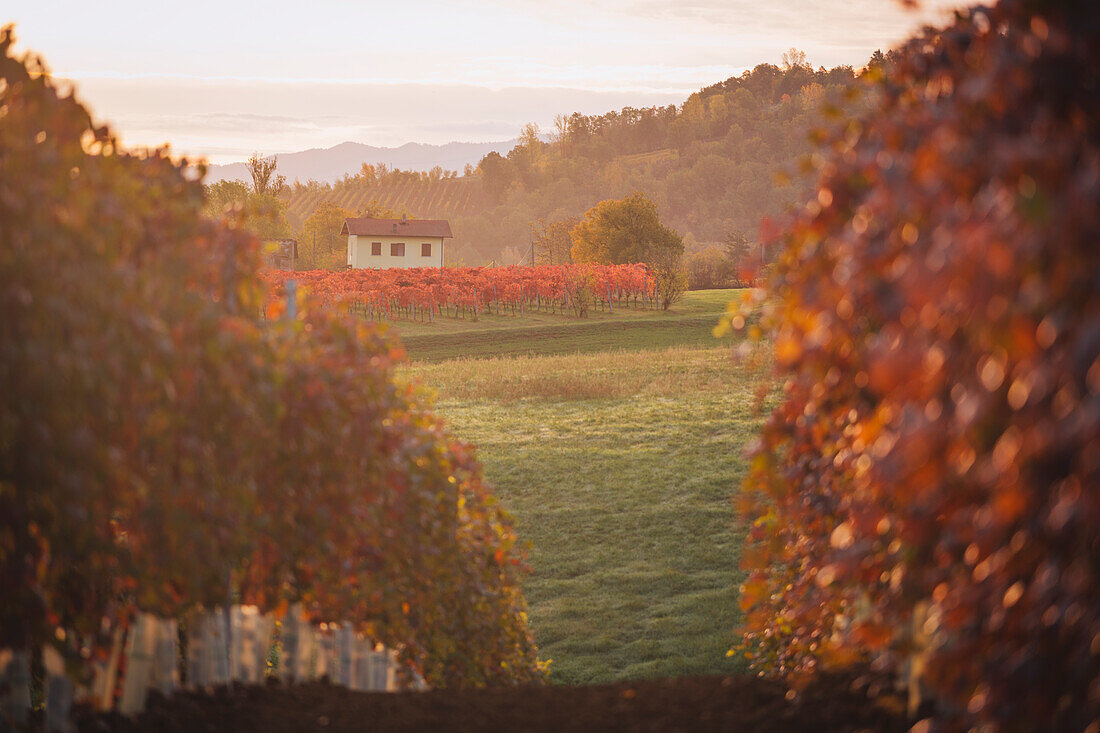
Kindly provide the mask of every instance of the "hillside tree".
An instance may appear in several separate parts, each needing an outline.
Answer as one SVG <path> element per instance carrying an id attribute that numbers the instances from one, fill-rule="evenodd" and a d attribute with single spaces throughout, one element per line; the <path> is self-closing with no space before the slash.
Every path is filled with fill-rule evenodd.
<path id="1" fill-rule="evenodd" d="M 662 309 L 667 309 L 680 298 L 687 286 L 687 277 L 683 267 L 684 242 L 681 236 L 661 223 L 655 203 L 638 191 L 629 197 L 619 200 L 605 200 L 590 209 L 570 233 L 572 258 L 576 262 L 592 262 L 602 264 L 618 264 L 643 262 L 651 266 L 657 281 L 658 295 Z"/>
<path id="2" fill-rule="evenodd" d="M 572 262 L 571 250 L 572 244 L 570 233 L 579 222 L 579 218 L 569 217 L 564 219 L 553 221 L 540 220 L 532 225 L 532 241 L 534 252 L 534 264 L 566 264 Z"/>
<path id="3" fill-rule="evenodd" d="M 277 173 L 278 157 L 264 158 L 257 151 L 247 160 L 246 166 L 253 182 L 253 192 L 258 195 L 280 196 L 286 188 L 286 177 Z"/>
<path id="4" fill-rule="evenodd" d="M 262 240 L 271 240 L 284 238 L 290 235 L 291 229 L 286 216 L 286 205 L 277 197 L 267 194 L 257 194 L 242 180 L 224 180 L 204 186 L 206 199 L 203 211 L 209 217 L 216 220 L 224 218 Z"/>
<path id="5" fill-rule="evenodd" d="M 347 237 L 341 234 L 343 225 L 353 214 L 331 200 L 327 200 L 316 207 L 306 220 L 299 236 L 299 252 L 302 259 L 301 266 L 304 270 L 317 268 L 330 269 L 343 266 L 346 260 Z"/>
<path id="6" fill-rule="evenodd" d="M 615 264 L 662 261 L 675 260 L 684 253 L 683 237 L 661 223 L 655 203 L 643 194 L 636 191 L 631 197 L 619 200 L 605 200 L 588 210 L 571 232 L 571 254 L 575 262 L 592 262 L 602 264 Z"/>

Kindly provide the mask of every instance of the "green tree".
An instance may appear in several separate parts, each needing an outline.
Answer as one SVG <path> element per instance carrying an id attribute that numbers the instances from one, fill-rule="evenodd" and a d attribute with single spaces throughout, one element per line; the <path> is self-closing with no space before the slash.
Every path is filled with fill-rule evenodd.
<path id="1" fill-rule="evenodd" d="M 247 200 L 243 211 L 245 228 L 261 240 L 269 240 L 280 239 L 290 236 L 291 229 L 286 216 L 286 206 L 281 200 L 270 194 L 253 195 Z"/>
<path id="2" fill-rule="evenodd" d="M 734 231 L 727 234 L 724 241 L 724 252 L 733 269 L 733 276 L 739 283 L 747 283 L 759 276 L 759 272 L 762 266 L 760 246 L 751 240 L 743 231 Z"/>
<path id="3" fill-rule="evenodd" d="M 712 245 L 702 250 L 688 255 L 687 260 L 688 285 L 691 290 L 728 287 L 734 282 L 736 274 L 735 266 L 733 261 L 724 250 L 716 245 Z"/>
<path id="4" fill-rule="evenodd" d="M 656 204 L 636 191 L 632 196 L 621 200 L 606 200 L 591 208 L 571 233 L 571 254 L 575 262 L 594 262 L 600 264 L 618 264 L 640 262 L 649 264 L 657 281 L 658 297 L 662 308 L 667 309 L 681 297 L 687 286 L 687 277 L 682 264 L 684 246 L 682 236 L 660 223 Z"/>
<path id="5" fill-rule="evenodd" d="M 242 180 L 225 180 L 204 186 L 206 198 L 204 212 L 209 218 L 218 219 L 227 217 L 262 240 L 280 239 L 290 236 L 291 229 L 286 216 L 286 205 L 278 196 L 285 188 L 285 177 L 279 176 L 273 177 L 277 159 L 265 160 L 256 154 L 247 163 L 253 179 L 252 187 Z"/>
<path id="6" fill-rule="evenodd" d="M 227 180 L 204 186 L 206 199 L 203 211 L 208 217 L 216 220 L 226 218 L 263 240 L 280 239 L 290 235 L 291 229 L 286 217 L 286 206 L 281 200 L 270 194 L 255 194 L 244 181 L 237 180 Z"/>
<path id="7" fill-rule="evenodd" d="M 331 269 L 343 266 L 346 260 L 347 237 L 340 233 L 346 219 L 353 214 L 329 199 L 318 205 L 306 220 L 299 236 L 299 251 L 302 261 L 300 266 L 304 269 Z"/>
<path id="8" fill-rule="evenodd" d="M 571 250 L 572 244 L 570 234 L 574 227 L 579 223 L 579 219 L 574 216 L 560 220 L 547 222 L 540 219 L 536 224 L 532 225 L 532 240 L 534 252 L 534 264 L 564 264 L 572 262 Z"/>
<path id="9" fill-rule="evenodd" d="M 493 150 L 481 160 L 478 167 L 483 188 L 493 200 L 499 202 L 512 180 L 514 175 L 511 161 Z"/>
<path id="10" fill-rule="evenodd" d="M 588 210 L 582 219 L 571 231 L 571 253 L 574 261 L 604 264 L 618 264 L 639 262 L 678 261 L 684 250 L 682 236 L 660 223 L 656 204 L 641 193 L 635 192 L 631 197 L 619 200 L 605 200 Z"/>
<path id="11" fill-rule="evenodd" d="M 223 180 L 205 186 L 206 200 L 204 210 L 209 217 L 217 219 L 237 206 L 244 206 L 250 198 L 251 191 L 246 183 L 240 180 Z"/>

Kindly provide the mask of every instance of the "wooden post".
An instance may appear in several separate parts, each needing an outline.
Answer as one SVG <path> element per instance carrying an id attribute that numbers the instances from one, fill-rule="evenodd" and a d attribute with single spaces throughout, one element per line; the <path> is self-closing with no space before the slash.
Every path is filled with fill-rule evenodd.
<path id="1" fill-rule="evenodd" d="M 337 630 L 338 668 L 337 677 L 333 682 L 347 687 L 351 686 L 353 675 L 352 663 L 354 652 L 355 635 L 349 622 L 343 622 Z"/>
<path id="2" fill-rule="evenodd" d="M 282 652 L 280 656 L 280 677 L 286 682 L 293 682 L 297 679 L 300 656 L 300 638 L 301 634 L 300 625 L 301 607 L 297 604 L 293 604 L 289 609 L 282 626 Z"/>
<path id="3" fill-rule="evenodd" d="M 256 611 L 255 607 L 236 606 L 234 617 L 235 636 L 238 640 L 235 670 L 231 670 L 236 678 L 246 683 L 253 684 L 259 682 L 262 678 L 257 667 L 257 658 L 255 653 L 256 633 Z"/>
<path id="4" fill-rule="evenodd" d="M 352 681 L 351 688 L 355 690 L 364 691 L 370 691 L 372 654 L 371 645 L 364 639 L 356 637 L 355 646 L 354 675 Z"/>
<path id="5" fill-rule="evenodd" d="M 174 692 L 179 687 L 178 650 L 178 621 L 174 619 L 160 619 L 152 621 L 155 625 L 153 678 L 156 688 L 163 694 L 167 696 Z"/>
<path id="6" fill-rule="evenodd" d="M 201 689 L 205 687 L 208 681 L 205 646 L 206 637 L 205 628 L 205 614 L 197 613 L 192 615 L 188 630 L 187 659 L 187 681 L 190 687 Z"/>
<path id="7" fill-rule="evenodd" d="M 372 650 L 370 657 L 371 661 L 369 683 L 366 689 L 373 691 L 387 691 L 389 688 L 389 666 L 390 656 L 385 648 L 380 649 Z"/>
<path id="8" fill-rule="evenodd" d="M 258 675 L 257 682 L 262 682 L 266 676 L 269 657 L 274 635 L 275 621 L 271 614 L 257 615 L 255 623 L 256 627 L 253 650 L 256 670 Z"/>
<path id="9" fill-rule="evenodd" d="M 70 717 L 74 691 L 73 684 L 66 674 L 64 660 L 53 646 L 45 646 L 43 650 L 43 661 L 47 677 L 45 687 L 45 699 L 46 707 L 45 714 L 46 730 L 50 733 L 69 733 L 76 729 Z"/>
<path id="10" fill-rule="evenodd" d="M 314 644 L 315 638 L 313 625 L 306 620 L 304 612 L 300 610 L 298 662 L 295 671 L 295 679 L 300 682 L 307 681 L 313 678 L 312 674 L 314 657 Z"/>
<path id="11" fill-rule="evenodd" d="M 319 656 L 321 661 L 318 665 L 318 672 L 320 676 L 327 676 L 330 682 L 336 681 L 336 654 L 334 630 L 333 626 L 329 624 L 325 624 L 321 634 Z"/>
<path id="12" fill-rule="evenodd" d="M 215 609 L 207 615 L 207 624 L 208 634 L 206 640 L 207 659 L 210 666 L 208 672 L 209 677 L 208 684 L 225 684 L 229 682 L 229 662 L 227 653 L 228 641 L 227 617 L 224 613 L 220 613 Z"/>
<path id="13" fill-rule="evenodd" d="M 111 710 L 114 705 L 114 694 L 117 681 L 117 675 L 123 647 L 124 629 L 120 623 L 113 630 L 110 656 L 105 664 L 97 664 L 94 673 L 92 688 L 93 705 L 99 710 Z"/>
<path id="14" fill-rule="evenodd" d="M 228 568 L 226 575 L 226 604 L 224 609 L 222 622 L 225 630 L 224 648 L 225 662 L 225 675 L 226 683 L 230 685 L 235 677 L 234 673 L 233 632 L 232 614 L 233 604 L 233 597 L 232 568 Z"/>
<path id="15" fill-rule="evenodd" d="M 139 613 L 132 623 L 126 647 L 126 668 L 118 711 L 124 715 L 134 715 L 144 708 L 147 692 L 152 685 L 155 647 L 155 635 L 154 619 L 147 614 Z"/>
<path id="16" fill-rule="evenodd" d="M 289 279 L 285 281 L 285 288 L 287 303 L 286 312 L 286 316 L 289 320 L 293 320 L 297 317 L 296 306 L 296 296 L 297 282 L 293 279 Z"/>

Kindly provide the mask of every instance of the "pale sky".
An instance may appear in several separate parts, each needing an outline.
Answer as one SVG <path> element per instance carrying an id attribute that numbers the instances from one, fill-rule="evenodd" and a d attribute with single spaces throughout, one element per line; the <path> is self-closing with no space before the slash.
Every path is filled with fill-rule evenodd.
<path id="1" fill-rule="evenodd" d="M 127 145 L 171 143 L 174 150 L 220 162 L 243 159 L 253 151 L 274 153 L 334 145 L 347 140 L 388 147 L 408 142 L 490 141 L 513 138 L 527 121 L 548 129 L 555 113 L 601 113 L 615 108 L 680 102 L 693 91 L 764 62 L 779 63 L 785 49 L 799 47 L 814 66 L 862 65 L 876 48 L 888 49 L 925 22 L 939 20 L 958 0 L 927 0 L 921 12 L 904 11 L 895 0 L 560 0 L 552 2 L 529 0 L 269 0 L 265 2 L 126 0 L 17 0 L 0 13 L 0 22 L 15 21 L 20 47 L 41 53 L 56 76 L 71 78 L 99 121 L 111 122 Z"/>

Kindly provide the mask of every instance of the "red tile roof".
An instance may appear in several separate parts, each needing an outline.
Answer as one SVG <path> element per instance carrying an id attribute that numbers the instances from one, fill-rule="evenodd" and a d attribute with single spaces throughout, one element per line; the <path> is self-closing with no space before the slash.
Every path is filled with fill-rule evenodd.
<path id="1" fill-rule="evenodd" d="M 347 218 L 340 233 L 362 236 L 406 236 L 411 239 L 420 237 L 433 238 L 454 238 L 447 220 L 388 219 L 374 218 Z"/>

